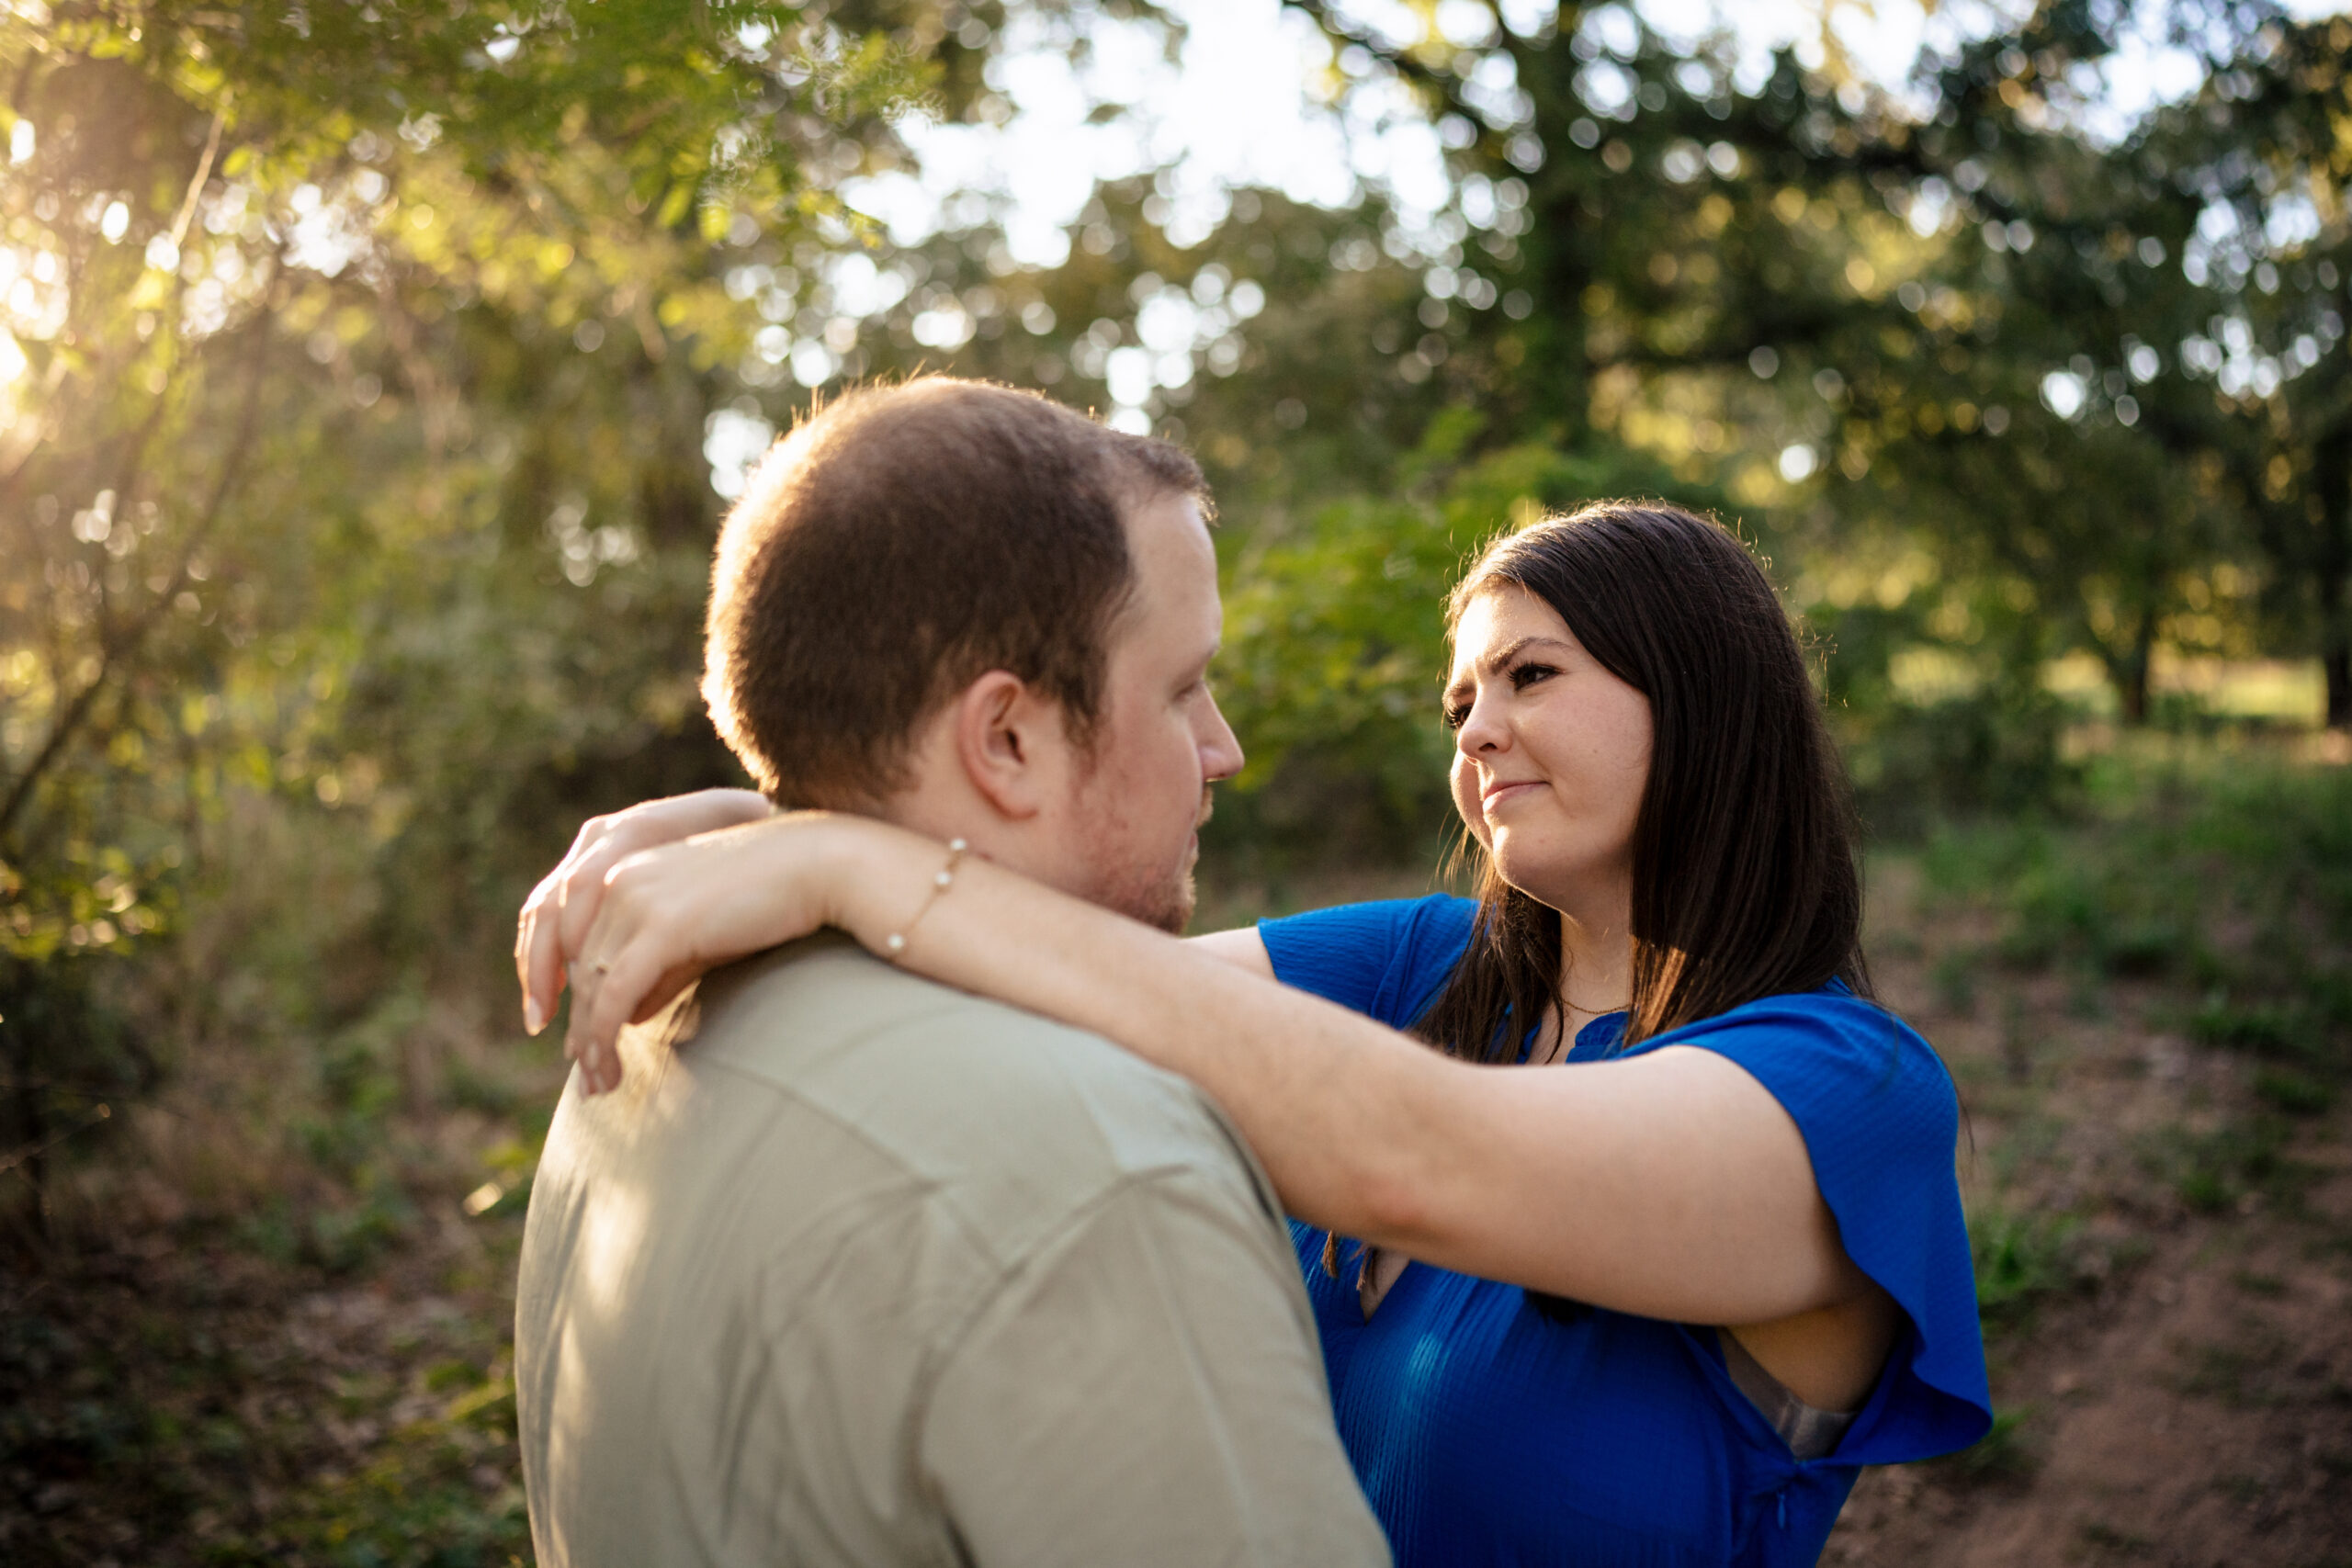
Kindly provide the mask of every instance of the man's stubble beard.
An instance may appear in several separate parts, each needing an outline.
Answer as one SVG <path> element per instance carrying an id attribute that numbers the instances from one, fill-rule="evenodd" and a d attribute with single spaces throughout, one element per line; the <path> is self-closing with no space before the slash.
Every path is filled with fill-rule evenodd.
<path id="1" fill-rule="evenodd" d="M 1136 875 L 1124 870 L 1111 874 L 1090 900 L 1173 935 L 1183 935 L 1196 908 L 1197 890 L 1194 870 L 1198 853 L 1189 846 L 1182 864 L 1171 872 L 1159 871 Z M 1193 831 L 1211 818 L 1213 807 L 1209 788 L 1204 787 Z"/>
<path id="2" fill-rule="evenodd" d="M 1173 935 L 1182 936 L 1188 928 L 1197 902 L 1196 881 L 1192 868 L 1189 864 L 1178 876 L 1161 886 L 1158 897 L 1143 906 L 1125 910 L 1134 918 Z"/>

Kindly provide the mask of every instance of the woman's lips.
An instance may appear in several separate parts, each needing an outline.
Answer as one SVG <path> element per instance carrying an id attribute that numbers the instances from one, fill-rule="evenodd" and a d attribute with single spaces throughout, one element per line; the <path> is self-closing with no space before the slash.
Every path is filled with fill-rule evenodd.
<path id="1" fill-rule="evenodd" d="M 1489 785 L 1482 795 L 1482 808 L 1489 814 L 1498 807 L 1527 793 L 1543 787 L 1541 781 L 1520 781 L 1516 782 L 1499 782 Z"/>

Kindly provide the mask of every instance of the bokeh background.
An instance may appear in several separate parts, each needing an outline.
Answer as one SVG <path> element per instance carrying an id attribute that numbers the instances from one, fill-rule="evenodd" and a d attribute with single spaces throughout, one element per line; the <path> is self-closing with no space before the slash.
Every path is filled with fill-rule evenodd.
<path id="1" fill-rule="evenodd" d="M 928 368 L 1005 378 L 1187 444 L 1216 485 L 1228 611 L 1220 693 L 1251 757 L 1208 833 L 1204 920 L 1430 887 L 1445 837 L 1439 601 L 1466 551 L 1542 510 L 1634 492 L 1714 511 L 1757 547 L 1804 626 L 1871 832 L 1872 945 L 1887 992 L 1951 1061 L 1971 1116 L 1962 1161 L 2001 1424 L 1976 1450 L 1866 1478 L 1830 1551 L 1836 1562 L 2352 1562 L 2352 21 L 2323 0 L 1793 0 L 1554 5 L 1541 0 L 4 0 L 0 30 L 0 1558 L 16 1564 L 526 1562 L 507 1350 L 514 1247 L 560 1065 L 520 1032 L 507 958 L 515 905 L 586 816 L 649 795 L 739 780 L 695 693 L 708 546 L 748 464 L 828 387 Z"/>

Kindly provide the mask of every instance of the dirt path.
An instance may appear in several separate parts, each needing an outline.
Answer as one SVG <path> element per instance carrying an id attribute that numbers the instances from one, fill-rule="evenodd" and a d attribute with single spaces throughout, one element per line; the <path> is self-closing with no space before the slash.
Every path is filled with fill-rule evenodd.
<path id="1" fill-rule="evenodd" d="M 1923 923 L 1911 955 L 1880 963 L 1886 999 L 1923 1026 L 1951 1064 L 1970 1108 L 1976 1155 L 1964 1162 L 1972 1215 L 1997 1217 L 2018 1236 L 2016 1277 L 2040 1281 L 1988 1324 L 1996 1404 L 2005 1425 L 1984 1448 L 1960 1460 L 1870 1472 L 1859 1484 L 1824 1562 L 1943 1568 L 2112 1562 L 2312 1568 L 2352 1563 L 2352 1125 L 2345 1106 L 2290 1117 L 2253 1091 L 2260 1063 L 2190 1043 L 2160 1026 L 2178 1002 L 2153 989 L 1993 972 L 1962 988 L 1948 979 L 1975 934 L 1962 926 Z"/>

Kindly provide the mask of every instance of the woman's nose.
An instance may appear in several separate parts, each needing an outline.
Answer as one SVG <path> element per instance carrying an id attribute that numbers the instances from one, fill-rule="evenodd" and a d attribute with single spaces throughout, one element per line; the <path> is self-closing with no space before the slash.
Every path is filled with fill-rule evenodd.
<path id="1" fill-rule="evenodd" d="M 1456 746 L 1464 756 L 1476 756 L 1506 749 L 1509 743 L 1509 730 L 1498 720 L 1494 712 L 1494 705 L 1482 697 L 1476 700 L 1456 734 Z"/>

